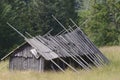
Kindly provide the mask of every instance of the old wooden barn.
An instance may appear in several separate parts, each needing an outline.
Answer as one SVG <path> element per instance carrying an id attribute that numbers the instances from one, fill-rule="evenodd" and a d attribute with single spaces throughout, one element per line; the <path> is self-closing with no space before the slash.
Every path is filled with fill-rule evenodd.
<path id="1" fill-rule="evenodd" d="M 70 25 L 68 29 L 67 29 L 53 16 L 54 19 L 64 28 L 63 31 L 60 32 L 54 36 L 53 37 L 50 33 L 50 31 L 46 34 L 43 36 L 39 36 L 41 35 L 34 37 L 29 34 L 30 33 L 25 33 L 30 37 L 28 38 L 26 37 L 17 30 L 11 25 L 8 22 L 8 25 L 21 35 L 25 40 L 26 42 L 21 45 L 4 57 L 1 59 L 3 60 L 9 56 L 10 56 L 9 65 L 10 70 L 33 70 L 42 72 L 47 70 L 51 70 L 55 71 L 59 70 L 63 71 L 69 67 L 70 68 L 76 72 L 77 72 L 76 68 L 81 68 L 87 70 L 92 69 L 92 66 L 100 67 L 98 66 L 103 65 L 109 62 L 108 60 L 96 47 L 87 37 L 79 27 L 70 19 L 73 25 L 72 28 Z"/>

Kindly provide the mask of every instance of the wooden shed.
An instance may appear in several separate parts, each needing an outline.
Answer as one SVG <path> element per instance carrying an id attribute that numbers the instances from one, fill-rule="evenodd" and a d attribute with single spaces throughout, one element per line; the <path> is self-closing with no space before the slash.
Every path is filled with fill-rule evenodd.
<path id="1" fill-rule="evenodd" d="M 59 69 L 58 67 L 49 60 L 47 60 L 40 55 L 39 54 L 37 55 L 33 54 L 32 51 L 33 50 L 35 49 L 28 43 L 26 42 L 22 44 L 16 48 L 0 60 L 3 60 L 8 57 L 9 57 L 9 69 L 13 71 L 13 70 L 17 70 L 22 71 L 27 70 L 38 71 L 40 72 L 53 70 L 54 71 L 58 71 Z M 80 66 L 73 60 L 69 57 L 62 57 L 62 59 L 65 59 L 63 60 L 77 68 Z M 65 69 L 69 67 L 65 64 L 65 63 L 61 61 L 57 58 L 52 60 L 56 61 L 54 62 L 57 63 L 62 69 L 66 70 Z"/>
<path id="2" fill-rule="evenodd" d="M 109 61 L 99 50 L 87 37 L 79 27 L 71 20 L 71 22 L 75 25 L 72 25 L 76 28 L 73 28 L 69 26 L 69 29 L 67 29 L 55 18 L 57 21 L 64 29 L 63 31 L 59 33 L 54 36 L 51 35 L 50 32 L 49 32 L 43 36 L 39 35 L 39 36 L 32 37 L 31 35 L 27 33 L 30 37 L 28 38 L 21 33 L 12 26 L 13 25 L 8 24 L 8 25 L 21 35 L 25 40 L 26 42 L 21 45 L 8 54 L 4 57 L 3 56 L 2 60 L 9 56 L 10 56 L 9 65 L 9 69 L 12 70 L 32 70 L 42 72 L 48 70 L 52 70 L 57 71 L 55 70 L 60 70 L 64 72 L 65 69 L 68 68 L 68 67 L 77 72 L 76 68 L 81 68 L 87 70 L 91 69 L 92 67 L 93 66 L 98 67 L 101 65 L 103 65 L 109 63 Z"/>
<path id="3" fill-rule="evenodd" d="M 10 56 L 9 65 L 9 69 L 12 70 L 32 70 L 41 72 L 49 70 L 54 70 L 54 71 L 62 69 L 63 70 L 64 70 L 70 66 L 70 67 L 75 69 L 78 68 L 84 68 L 82 69 L 92 68 L 92 66 L 94 66 L 99 67 L 97 66 L 104 64 L 102 63 L 107 63 L 107 58 L 104 56 L 102 54 L 90 41 L 87 37 L 86 39 L 85 36 L 77 29 L 73 31 L 73 32 L 62 35 L 60 35 L 56 37 L 52 36 L 48 36 L 45 38 L 39 35 L 40 36 L 33 37 L 25 40 L 27 41 L 15 49 L 14 50 L 4 57 L 1 59 L 4 59 L 9 56 Z M 70 38 L 69 35 L 71 36 L 73 34 L 77 34 L 76 37 L 73 39 L 73 38 Z M 77 36 L 80 36 L 81 34 L 81 39 Z M 73 41 L 72 43 L 72 39 L 74 40 Z M 83 37 L 84 40 L 82 40 Z M 65 38 L 66 40 L 66 41 L 64 40 Z M 89 44 L 88 42 L 89 40 Z"/>
<path id="4" fill-rule="evenodd" d="M 3 60 L 8 57 L 9 57 L 9 69 L 12 70 L 20 70 L 18 71 L 29 70 L 37 71 L 41 72 L 51 70 L 55 70 L 53 71 L 59 70 L 51 61 L 47 60 L 46 60 L 41 56 L 36 57 L 34 54 L 32 54 L 31 50 L 34 50 L 34 48 L 29 44 L 25 42 L 25 43 L 22 44 L 16 48 L 0 60 Z M 58 59 L 54 59 L 54 60 L 58 65 L 64 69 L 68 68 L 67 67 L 67 65 L 62 62 Z M 69 57 L 67 57 L 62 59 L 66 60 L 65 61 L 73 65 L 76 65 L 74 66 L 78 67 L 77 63 L 73 62 L 75 63 L 73 64 L 72 63 L 71 61 L 73 60 Z"/>
<path id="5" fill-rule="evenodd" d="M 36 58 L 32 53 L 31 51 L 33 48 L 27 43 L 25 43 L 20 46 L 20 47 L 13 51 L 11 55 L 10 54 L 9 66 L 10 70 L 32 70 L 39 71 L 43 71 L 44 65 L 44 58 L 40 56 L 38 57 L 40 58 Z"/>

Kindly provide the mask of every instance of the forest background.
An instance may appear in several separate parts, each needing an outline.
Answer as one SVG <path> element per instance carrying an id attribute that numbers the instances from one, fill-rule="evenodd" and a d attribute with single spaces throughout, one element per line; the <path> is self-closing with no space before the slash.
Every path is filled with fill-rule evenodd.
<path id="1" fill-rule="evenodd" d="M 62 30 L 62 28 L 52 17 L 52 15 L 56 16 L 56 17 L 61 23 L 67 27 L 70 23 L 69 18 L 72 18 L 80 27 L 86 34 L 95 45 L 99 47 L 104 46 L 120 45 L 120 0 L 1 0 L 0 3 L 0 58 L 1 58 L 8 53 L 13 49 L 19 45 L 24 42 L 24 38 L 23 38 L 17 33 L 9 27 L 6 23 L 8 22 L 11 24 L 23 34 L 25 35 L 25 32 L 29 32 L 30 34 L 34 36 L 39 35 L 43 35 L 49 31 L 49 30 L 53 29 L 54 30 L 50 33 L 53 35 L 57 34 L 58 32 Z"/>

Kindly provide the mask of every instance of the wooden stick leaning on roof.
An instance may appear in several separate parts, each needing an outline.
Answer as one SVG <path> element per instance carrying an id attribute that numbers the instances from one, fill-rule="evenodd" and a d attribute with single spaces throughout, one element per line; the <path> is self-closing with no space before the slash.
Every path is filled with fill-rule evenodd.
<path id="1" fill-rule="evenodd" d="M 79 29 L 85 37 L 87 41 L 88 44 L 92 46 L 91 47 L 95 50 L 96 50 L 96 53 L 97 51 L 100 56 L 98 56 L 104 60 L 105 61 L 102 61 L 108 64 L 109 62 L 109 60 L 99 51 L 96 47 L 88 38 L 83 32 L 80 28 L 81 27 L 77 27 L 79 26 L 70 18 L 70 20 L 75 26 L 75 27 Z"/>
<path id="2" fill-rule="evenodd" d="M 82 35 L 85 34 L 81 31 L 83 30 L 79 30 L 82 34 L 80 34 L 79 33 L 79 37 L 77 33 L 75 33 L 74 38 L 75 36 L 78 40 L 78 42 L 81 42 L 80 46 L 81 45 L 85 45 L 82 47 L 86 47 L 86 50 L 91 54 L 90 57 L 93 57 L 95 59 L 96 63 L 98 63 L 99 66 L 100 64 L 103 65 L 105 63 L 102 62 L 102 58 L 97 56 L 95 52 L 94 54 L 93 47 L 91 50 L 91 48 L 87 42 L 87 41 L 84 35 Z M 68 26 L 71 28 L 72 31 L 74 29 L 70 26 Z M 74 26 L 75 27 L 76 27 L 75 23 Z M 77 27 L 76 29 L 78 29 Z M 76 36 L 77 36 L 78 37 L 76 37 Z"/>
<path id="3" fill-rule="evenodd" d="M 69 37 L 71 35 L 72 35 L 71 40 L 72 38 L 72 41 L 76 42 L 76 44 L 77 48 L 82 49 L 80 48 L 84 49 L 85 47 L 85 53 L 83 52 L 84 55 L 97 67 L 101 65 L 99 64 L 100 62 L 98 58 L 94 58 L 97 56 L 94 56 L 93 52 L 90 52 L 89 46 L 88 48 L 85 43 L 83 43 L 85 42 L 81 40 L 81 38 L 78 39 L 79 36 L 76 36 L 76 34 L 72 34 L 72 32 L 70 35 L 66 36 Z M 89 55 L 90 56 L 87 55 L 88 53 Z M 70 27 L 70 26 L 69 25 L 69 27 Z M 79 40 L 80 40 L 80 41 L 79 42 Z M 81 51 L 82 51 L 82 50 L 81 49 Z M 87 54 L 86 55 L 86 53 L 87 53 Z M 94 60 L 94 61 L 93 62 L 93 60 Z"/>
<path id="4" fill-rule="evenodd" d="M 52 16 L 61 26 L 62 27 L 67 31 L 65 32 L 70 32 L 62 25 L 64 24 L 62 24 L 57 20 L 55 16 L 52 15 Z M 100 64 L 94 63 L 97 68 L 99 65 Z M 78 45 L 77 47 L 79 48 Z M 92 59 L 91 60 L 93 63 Z M 69 38 L 70 38 L 70 37 L 69 36 Z M 72 41 L 73 43 L 73 40 Z"/>

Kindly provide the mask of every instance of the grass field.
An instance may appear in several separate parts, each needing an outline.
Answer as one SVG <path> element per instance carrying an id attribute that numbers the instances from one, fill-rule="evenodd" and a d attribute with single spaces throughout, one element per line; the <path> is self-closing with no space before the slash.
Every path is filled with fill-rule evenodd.
<path id="1" fill-rule="evenodd" d="M 104 55 L 110 60 L 110 64 L 108 65 L 102 66 L 104 67 L 94 68 L 94 69 L 89 71 L 79 70 L 79 73 L 78 74 L 68 69 L 65 73 L 59 72 L 48 72 L 42 73 L 30 71 L 19 72 L 19 71 L 10 72 L 7 68 L 7 66 L 3 68 L 2 69 L 3 65 L 7 64 L 7 60 L 6 62 L 1 62 L 0 65 L 0 80 L 120 80 L 120 47 L 118 46 L 114 46 L 112 47 L 103 47 L 99 49 L 104 53 Z"/>

